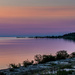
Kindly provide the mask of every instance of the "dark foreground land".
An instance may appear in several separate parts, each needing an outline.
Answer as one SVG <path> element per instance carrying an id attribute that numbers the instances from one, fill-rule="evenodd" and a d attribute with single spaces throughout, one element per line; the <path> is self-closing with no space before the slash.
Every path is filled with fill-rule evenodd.
<path id="1" fill-rule="evenodd" d="M 27 60 L 23 62 L 23 65 L 19 64 L 18 65 L 14 64 L 10 64 L 10 67 L 9 68 L 4 70 L 0 70 L 0 75 L 75 75 L 75 52 L 73 52 L 70 54 L 69 54 L 64 50 L 60 51 L 59 50 L 56 54 L 56 56 L 50 55 L 36 55 L 35 57 L 35 61 L 38 63 L 33 63 L 33 61 L 29 61 Z"/>
<path id="2" fill-rule="evenodd" d="M 48 62 L 43 64 L 31 65 L 27 67 L 22 66 L 18 68 L 11 68 L 4 70 L 0 70 L 0 75 L 75 75 L 75 58 L 70 58 L 72 59 L 68 59 L 57 61 Z"/>

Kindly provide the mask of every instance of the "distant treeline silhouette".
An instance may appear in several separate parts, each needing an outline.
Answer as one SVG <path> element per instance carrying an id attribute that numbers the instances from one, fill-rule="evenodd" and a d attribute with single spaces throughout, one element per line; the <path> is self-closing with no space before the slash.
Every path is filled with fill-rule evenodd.
<path id="1" fill-rule="evenodd" d="M 42 38 L 50 38 L 54 39 L 52 38 L 57 39 L 61 39 L 61 38 L 66 40 L 70 40 L 75 41 L 75 32 L 73 33 L 71 33 L 65 34 L 61 36 L 41 36 L 29 37 L 30 38 L 37 38 L 35 39 Z"/>
<path id="2" fill-rule="evenodd" d="M 75 33 L 71 33 L 63 35 L 63 38 L 69 40 L 71 40 L 75 41 Z"/>
<path id="3" fill-rule="evenodd" d="M 65 38 L 70 39 L 68 38 L 73 39 L 75 39 L 75 33 L 67 33 L 69 34 L 65 34 L 61 36 L 36 36 L 32 38 Z"/>
<path id="4" fill-rule="evenodd" d="M 39 38 L 62 38 L 67 40 L 71 40 L 75 41 L 75 32 L 71 33 L 65 34 L 61 36 L 40 36 L 28 37 L 29 38 L 34 38 L 38 39 Z M 27 38 L 25 37 L 16 37 L 19 38 Z"/>

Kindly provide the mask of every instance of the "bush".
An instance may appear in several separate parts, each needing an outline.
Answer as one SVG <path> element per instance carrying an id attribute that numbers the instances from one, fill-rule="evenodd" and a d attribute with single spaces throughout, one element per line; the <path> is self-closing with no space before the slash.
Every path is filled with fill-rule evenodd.
<path id="1" fill-rule="evenodd" d="M 19 63 L 18 65 L 14 64 L 10 64 L 9 67 L 12 68 L 18 68 L 22 65 Z"/>
<path id="2" fill-rule="evenodd" d="M 43 59 L 43 56 L 39 54 L 34 56 L 34 59 L 37 63 L 41 63 Z"/>
<path id="3" fill-rule="evenodd" d="M 56 59 L 58 60 L 65 59 L 70 55 L 66 52 L 68 51 L 63 50 L 62 51 L 58 51 L 56 54 Z"/>
<path id="4" fill-rule="evenodd" d="M 33 64 L 33 59 L 31 62 L 28 60 L 24 61 L 23 62 L 23 66 L 26 67 Z"/>
<path id="5" fill-rule="evenodd" d="M 71 58 L 74 58 L 75 56 L 75 52 L 72 52 L 70 55 Z"/>
<path id="6" fill-rule="evenodd" d="M 55 61 L 55 56 L 49 55 L 43 55 L 43 59 L 42 62 L 45 63 L 51 61 Z"/>
<path id="7" fill-rule="evenodd" d="M 34 57 L 36 62 L 40 64 L 41 63 L 45 63 L 51 61 L 55 61 L 55 56 L 49 55 L 39 55 L 41 54 L 37 55 Z"/>

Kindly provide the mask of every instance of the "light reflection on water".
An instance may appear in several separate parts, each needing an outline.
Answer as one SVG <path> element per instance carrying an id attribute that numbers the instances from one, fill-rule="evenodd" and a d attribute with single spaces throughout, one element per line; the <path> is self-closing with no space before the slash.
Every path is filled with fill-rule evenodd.
<path id="1" fill-rule="evenodd" d="M 27 38 L 23 38 L 9 37 L 10 38 L 6 37 L 8 38 L 4 37 L 5 38 L 1 37 L 0 40 L 0 69 L 2 69 L 7 68 L 10 63 L 21 63 L 25 60 L 27 59 L 31 60 L 34 59 L 34 55 L 39 54 L 53 54 L 54 55 L 57 51 L 62 50 L 67 50 L 68 53 L 74 52 L 75 50 L 75 43 L 71 41 L 68 41 L 67 39 L 67 41 L 63 39 L 37 39 Z"/>

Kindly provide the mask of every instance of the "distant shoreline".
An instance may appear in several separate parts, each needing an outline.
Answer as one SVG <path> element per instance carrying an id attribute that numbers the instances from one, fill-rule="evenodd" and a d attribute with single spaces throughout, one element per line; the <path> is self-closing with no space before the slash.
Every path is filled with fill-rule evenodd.
<path id="1" fill-rule="evenodd" d="M 15 37 L 18 38 L 37 38 L 35 39 L 42 38 L 40 39 L 47 38 L 52 38 L 59 39 L 63 38 L 61 39 L 71 40 L 75 41 L 75 33 L 67 33 L 69 34 L 65 34 L 61 36 L 40 36 L 28 37 Z"/>

